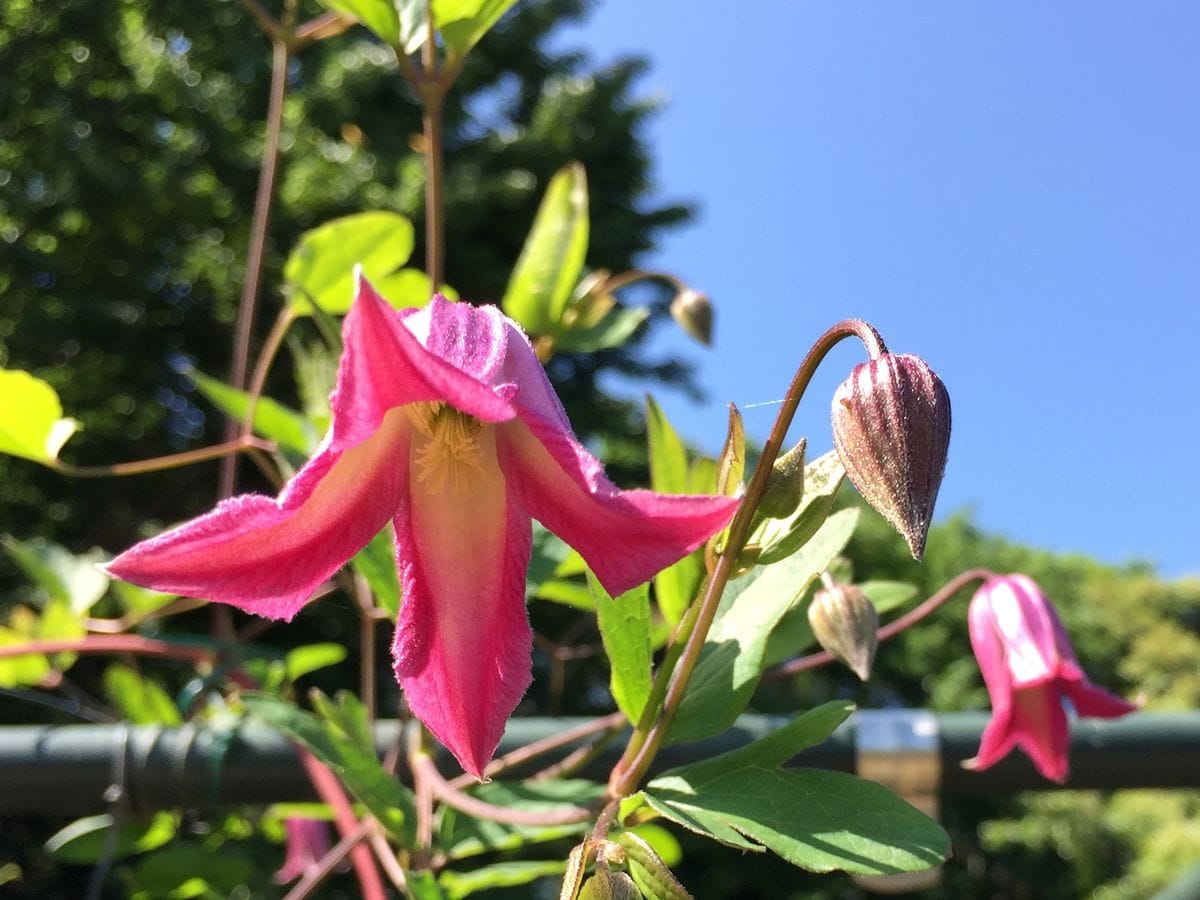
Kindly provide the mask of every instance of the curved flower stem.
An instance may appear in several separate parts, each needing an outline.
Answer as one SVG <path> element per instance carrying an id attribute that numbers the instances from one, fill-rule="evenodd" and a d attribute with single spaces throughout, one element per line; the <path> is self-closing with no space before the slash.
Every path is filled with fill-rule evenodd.
<path id="1" fill-rule="evenodd" d="M 241 389 L 245 385 L 256 303 L 260 288 L 271 209 L 273 204 L 289 63 L 291 56 L 291 44 L 298 0 L 285 0 L 283 17 L 275 34 L 268 32 L 272 45 L 272 65 L 266 128 L 243 284 L 238 310 L 230 382 L 234 388 Z M 224 498 L 232 495 L 236 472 L 236 461 L 231 459 L 223 462 L 219 482 L 219 497 Z M 239 432 L 239 423 L 231 417 L 226 424 L 226 440 L 232 439 Z"/>
<path id="2" fill-rule="evenodd" d="M 664 271 L 633 269 L 608 278 L 603 284 L 603 291 L 612 292 L 622 287 L 642 281 L 654 280 L 667 282 L 679 293 L 687 290 L 687 285 L 677 277 Z"/>
<path id="3" fill-rule="evenodd" d="M 281 308 L 260 352 L 249 384 L 247 406 L 241 423 L 240 436 L 245 437 L 252 433 L 254 419 L 267 375 L 288 330 L 297 318 L 293 305 L 289 303 Z"/>
<path id="4" fill-rule="evenodd" d="M 877 633 L 877 640 L 881 642 L 898 634 L 921 621 L 952 597 L 964 586 L 975 580 L 984 580 L 993 577 L 994 573 L 987 569 L 975 568 L 957 575 L 915 608 L 879 629 Z M 767 681 L 781 680 L 803 671 L 817 668 L 835 661 L 835 657 L 825 650 L 784 662 L 763 672 L 762 680 Z"/>
<path id="5" fill-rule="evenodd" d="M 76 638 L 48 639 L 31 640 L 23 643 L 0 646 L 0 659 L 28 655 L 44 655 L 67 652 L 86 654 L 125 653 L 183 660 L 194 663 L 208 663 L 220 655 L 218 650 L 211 648 L 183 645 L 144 637 L 140 635 L 121 634 L 117 635 L 88 635 Z"/>
<path id="6" fill-rule="evenodd" d="M 844 338 L 855 336 L 863 342 L 873 359 L 887 351 L 882 338 L 870 325 L 860 320 L 848 319 L 834 325 L 816 340 L 794 376 L 741 504 L 730 526 L 725 548 L 719 556 L 712 575 L 705 584 L 697 605 L 695 624 L 686 636 L 679 635 L 686 643 L 672 672 L 661 666 L 653 691 L 659 678 L 669 678 L 662 707 L 649 730 L 642 735 L 641 723 L 621 760 L 613 770 L 608 787 L 608 797 L 617 799 L 631 794 L 648 769 L 663 741 L 678 709 L 717 611 L 722 594 L 748 537 L 753 514 L 765 491 L 774 462 L 780 451 L 801 398 L 818 366 L 830 350 Z"/>
<path id="7" fill-rule="evenodd" d="M 73 477 L 109 477 L 135 475 L 161 471 L 228 456 L 236 453 L 256 451 L 275 452 L 275 443 L 250 436 L 246 436 L 212 446 L 139 461 L 107 465 L 77 466 L 57 459 L 47 464 L 50 468 L 61 474 Z"/>
<path id="8" fill-rule="evenodd" d="M 424 753 L 417 753 L 411 761 L 414 775 L 428 785 L 433 795 L 444 804 L 474 817 L 506 824 L 525 826 L 555 826 L 587 821 L 595 811 L 584 807 L 566 805 L 551 811 L 531 811 L 498 806 L 476 799 L 456 789 L 441 775 L 431 757 Z"/>
<path id="9" fill-rule="evenodd" d="M 506 770 L 537 758 L 569 744 L 595 734 L 623 727 L 626 722 L 624 715 L 618 712 L 585 723 L 518 748 L 490 762 L 484 770 L 484 775 L 489 778 L 494 777 Z M 465 774 L 448 781 L 450 787 L 456 789 L 467 787 L 478 782 L 473 776 Z"/>
<path id="10" fill-rule="evenodd" d="M 115 618 L 83 618 L 83 624 L 88 632 L 108 634 L 122 634 L 145 622 L 168 617 L 192 611 L 207 605 L 210 601 L 198 598 L 180 597 L 159 608 L 145 613 L 131 613 Z"/>

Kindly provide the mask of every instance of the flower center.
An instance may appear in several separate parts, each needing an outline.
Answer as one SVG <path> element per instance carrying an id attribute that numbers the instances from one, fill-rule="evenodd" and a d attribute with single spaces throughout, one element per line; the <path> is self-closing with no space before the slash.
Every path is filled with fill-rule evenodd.
<path id="1" fill-rule="evenodd" d="M 434 494 L 442 493 L 448 485 L 457 496 L 472 494 L 477 477 L 482 474 L 480 439 L 483 423 L 443 403 L 437 402 L 419 402 L 408 405 L 405 410 L 417 431 L 425 439 L 418 441 L 414 454 L 416 480 Z"/>

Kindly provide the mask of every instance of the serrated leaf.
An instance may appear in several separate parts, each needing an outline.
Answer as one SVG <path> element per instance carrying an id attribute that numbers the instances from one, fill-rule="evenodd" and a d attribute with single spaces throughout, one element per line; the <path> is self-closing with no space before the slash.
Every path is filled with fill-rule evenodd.
<path id="1" fill-rule="evenodd" d="M 22 370 L 0 370 L 0 452 L 46 464 L 55 461 L 63 445 L 80 426 L 76 420 L 63 417 L 61 403 L 55 390 L 46 382 Z"/>
<path id="2" fill-rule="evenodd" d="M 314 451 L 320 438 L 314 425 L 303 414 L 267 397 L 259 397 L 256 402 L 252 426 L 255 434 L 275 442 L 281 447 L 306 456 Z M 199 391 L 220 410 L 233 419 L 240 421 L 244 419 L 249 404 L 250 396 L 248 392 L 234 388 L 197 370 L 193 370 L 188 374 L 195 382 Z"/>
<path id="3" fill-rule="evenodd" d="M 108 560 L 107 555 L 97 550 L 76 556 L 57 544 L 41 539 L 21 541 L 5 534 L 0 540 L 9 556 L 37 586 L 41 588 L 49 599 L 63 602 L 74 614 L 83 615 L 105 594 L 111 580 L 98 566 Z"/>
<path id="4" fill-rule="evenodd" d="M 587 251 L 589 231 L 586 172 L 580 163 L 572 163 L 562 169 L 551 179 L 519 258 L 510 278 L 502 303 L 503 310 L 533 335 L 558 334 L 561 320 L 573 288 L 579 278 Z"/>
<path id="5" fill-rule="evenodd" d="M 670 494 L 685 494 L 689 492 L 689 471 L 686 450 L 681 439 L 653 398 L 647 395 L 646 400 L 647 435 L 651 486 L 656 492 Z M 690 604 L 703 575 L 703 564 L 698 552 L 689 555 L 663 570 L 654 577 L 655 597 L 663 617 L 672 625 L 677 624 Z"/>
<path id="6" fill-rule="evenodd" d="M 650 693 L 652 660 L 651 655 L 650 610 L 648 585 L 643 584 L 613 599 L 590 570 L 587 575 L 589 589 L 595 601 L 601 637 L 611 667 L 610 688 L 617 706 L 631 722 L 638 722 Z"/>
<path id="7" fill-rule="evenodd" d="M 460 56 L 466 54 L 517 0 L 431 0 L 434 21 L 451 53 Z"/>
<path id="8" fill-rule="evenodd" d="M 400 43 L 400 22 L 397 10 L 392 0 L 319 0 L 329 9 L 355 19 L 373 32 L 388 45 L 395 46 Z"/>
<path id="9" fill-rule="evenodd" d="M 671 742 L 694 741 L 720 733 L 735 721 L 751 698 L 765 665 L 765 650 L 769 636 L 781 619 L 800 602 L 810 582 L 817 577 L 842 550 L 856 527 L 858 510 L 850 508 L 830 516 L 802 550 L 773 566 L 761 568 L 730 584 L 712 627 L 667 739 Z"/>
<path id="10" fill-rule="evenodd" d="M 477 892 L 491 889 L 524 885 L 545 877 L 558 877 L 566 870 L 567 862 L 560 860 L 543 860 L 539 861 L 514 861 L 495 864 L 467 872 L 444 871 L 439 877 L 439 884 L 448 900 L 459 900 Z"/>
<path id="11" fill-rule="evenodd" d="M 757 560 L 758 565 L 766 566 L 784 559 L 802 547 L 820 527 L 831 511 L 838 490 L 846 474 L 833 450 L 804 467 L 804 492 L 799 505 L 792 515 L 784 519 L 766 519 L 750 538 L 750 543 L 759 544 L 763 549 Z"/>
<path id="12" fill-rule="evenodd" d="M 161 687 L 127 666 L 113 663 L 104 671 L 103 680 L 105 692 L 111 702 L 127 720 L 136 724 L 159 724 L 172 726 L 182 724 L 182 716 L 169 695 Z"/>
<path id="13" fill-rule="evenodd" d="M 335 665 L 343 661 L 347 655 L 346 647 L 336 643 L 320 643 L 297 647 L 287 653 L 284 660 L 285 670 L 288 678 L 293 682 L 305 675 L 329 666 Z"/>
<path id="14" fill-rule="evenodd" d="M 840 773 L 807 769 L 772 768 L 829 734 L 850 710 L 843 703 L 832 703 L 809 712 L 778 731 L 739 750 L 668 772 L 650 782 L 644 794 L 646 801 L 663 816 L 701 834 L 743 849 L 770 849 L 793 864 L 817 872 L 841 870 L 856 874 L 875 875 L 924 870 L 941 862 L 949 853 L 949 838 L 937 824 L 879 784 Z"/>
<path id="15" fill-rule="evenodd" d="M 520 826 L 473 818 L 447 809 L 443 817 L 440 842 L 448 859 L 460 859 L 488 852 L 516 849 L 527 844 L 555 840 L 564 836 L 586 832 L 591 827 L 588 822 L 549 826 Z M 585 806 L 599 800 L 604 794 L 603 786 L 580 778 L 517 783 L 496 781 L 474 786 L 470 792 L 472 796 L 490 804 L 532 812 L 550 812 L 567 805 Z"/>
<path id="16" fill-rule="evenodd" d="M 356 266 L 361 266 L 363 274 L 372 281 L 392 273 L 406 262 L 412 253 L 414 238 L 413 226 L 407 218 L 391 212 L 375 211 L 348 216 L 328 222 L 303 234 L 284 266 L 284 276 L 292 291 L 292 302 L 299 314 L 312 313 L 311 301 L 327 314 L 340 315 L 348 311 L 353 297 Z"/>
<path id="17" fill-rule="evenodd" d="M 49 838 L 44 845 L 46 852 L 58 862 L 77 865 L 91 865 L 106 857 L 115 861 L 162 846 L 174 838 L 178 826 L 175 814 L 161 811 L 147 821 L 131 822 L 117 826 L 116 840 L 110 845 L 110 831 L 114 826 L 114 818 L 108 814 L 92 816 L 73 821 Z"/>
<path id="18" fill-rule="evenodd" d="M 397 619 L 401 601 L 401 589 L 398 578 L 394 552 L 393 527 L 389 525 L 377 535 L 360 551 L 351 560 L 351 568 L 366 580 L 374 598 L 377 607 L 387 612 L 393 622 Z"/>
<path id="19" fill-rule="evenodd" d="M 322 762 L 331 767 L 352 795 L 366 806 L 387 830 L 406 847 L 413 838 L 412 829 L 415 819 L 415 808 L 412 793 L 385 770 L 376 755 L 361 702 L 347 694 L 340 695 L 336 704 L 317 691 L 312 697 L 321 716 L 306 712 L 289 702 L 268 695 L 248 693 L 242 699 L 251 714 L 305 746 Z"/>
<path id="20" fill-rule="evenodd" d="M 555 341 L 556 348 L 563 352 L 593 352 L 622 346 L 649 317 L 649 310 L 643 307 L 630 307 L 611 310 L 599 323 L 587 327 L 571 329 L 560 334 Z"/>

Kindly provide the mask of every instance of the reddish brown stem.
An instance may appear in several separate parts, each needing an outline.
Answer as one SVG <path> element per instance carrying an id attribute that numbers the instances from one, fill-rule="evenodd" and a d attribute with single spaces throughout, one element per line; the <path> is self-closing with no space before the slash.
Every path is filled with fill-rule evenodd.
<path id="1" fill-rule="evenodd" d="M 538 812 L 497 806 L 474 798 L 453 788 L 437 769 L 431 757 L 424 753 L 415 755 L 411 761 L 414 777 L 419 777 L 442 803 L 476 818 L 494 821 L 504 824 L 548 827 L 585 821 L 592 816 L 593 811 L 583 807 L 567 806 L 551 811 Z"/>

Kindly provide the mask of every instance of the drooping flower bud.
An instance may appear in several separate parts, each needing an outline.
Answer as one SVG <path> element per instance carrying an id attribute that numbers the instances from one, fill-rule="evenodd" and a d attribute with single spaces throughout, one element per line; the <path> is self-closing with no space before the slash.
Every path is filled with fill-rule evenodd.
<path id="1" fill-rule="evenodd" d="M 846 472 L 862 497 L 904 537 L 915 559 L 922 556 L 936 498 L 945 467 L 951 427 L 950 398 L 942 382 L 923 360 L 913 355 L 887 353 L 855 367 L 849 378 L 836 389 L 832 405 L 832 422 L 835 447 Z"/>
<path id="2" fill-rule="evenodd" d="M 814 635 L 823 648 L 844 663 L 864 681 L 868 680 L 878 644 L 877 633 L 879 626 L 878 614 L 874 606 L 862 590 L 852 585 L 836 585 L 817 590 L 808 610 L 808 618 Z"/>
<path id="3" fill-rule="evenodd" d="M 713 327 L 713 307 L 707 295 L 686 287 L 677 293 L 670 306 L 670 313 L 680 327 L 691 337 L 706 346 L 711 346 Z"/>

